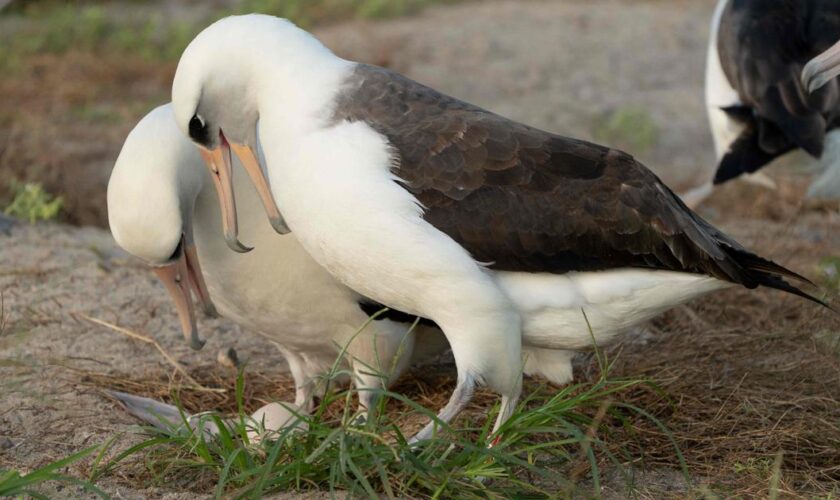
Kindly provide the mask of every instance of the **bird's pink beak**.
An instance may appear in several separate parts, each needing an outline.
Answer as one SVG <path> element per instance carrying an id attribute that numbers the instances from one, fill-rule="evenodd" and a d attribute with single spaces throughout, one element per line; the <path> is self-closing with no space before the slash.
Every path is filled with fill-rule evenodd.
<path id="1" fill-rule="evenodd" d="M 194 244 L 191 235 L 185 234 L 182 238 L 175 256 L 166 264 L 153 267 L 155 273 L 164 285 L 174 301 L 181 325 L 184 337 L 193 349 L 198 350 L 202 348 L 205 342 L 198 335 L 194 308 L 191 294 L 191 290 L 199 300 L 203 307 L 204 312 L 209 316 L 216 317 L 217 313 L 204 281 Z"/>
<path id="2" fill-rule="evenodd" d="M 220 146 L 213 150 L 208 150 L 199 146 L 200 153 L 210 173 L 219 201 L 221 212 L 224 238 L 228 246 L 234 251 L 241 253 L 249 252 L 253 248 L 243 245 L 238 238 L 238 224 L 233 184 L 230 151 L 229 144 L 225 140 Z"/>
<path id="3" fill-rule="evenodd" d="M 818 56 L 813 59 L 804 67 L 801 78 L 803 85 L 811 93 L 815 92 L 840 74 L 840 41 L 833 46 Z"/>
<path id="4" fill-rule="evenodd" d="M 273 198 L 268 181 L 256 155 L 252 148 L 247 145 L 233 143 L 229 146 L 237 156 L 249 176 L 257 191 L 270 222 L 275 231 L 280 234 L 288 234 L 290 230 L 282 216 Z"/>
<path id="5" fill-rule="evenodd" d="M 273 198 L 268 182 L 255 153 L 250 146 L 239 144 L 230 144 L 222 133 L 220 133 L 220 146 L 213 150 L 208 150 L 199 146 L 199 150 L 203 159 L 211 174 L 218 196 L 222 213 L 223 229 L 226 242 L 232 250 L 242 253 L 248 252 L 253 249 L 242 244 L 238 239 L 238 224 L 232 174 L 231 150 L 236 154 L 256 189 L 273 228 L 280 234 L 286 234 L 290 232 Z"/>

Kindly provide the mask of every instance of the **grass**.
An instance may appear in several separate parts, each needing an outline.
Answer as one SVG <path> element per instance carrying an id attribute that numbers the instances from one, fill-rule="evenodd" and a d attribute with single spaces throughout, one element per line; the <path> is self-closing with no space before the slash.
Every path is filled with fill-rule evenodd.
<path id="1" fill-rule="evenodd" d="M 257 12 L 269 14 L 290 19 L 305 27 L 330 22 L 346 19 L 380 19 L 413 14 L 431 5 L 438 3 L 453 3 L 453 0 L 301 0 L 243 0 L 236 10 L 240 13 Z"/>
<path id="2" fill-rule="evenodd" d="M 451 376 L 437 368 L 416 373 L 417 379 L 382 394 L 379 410 L 370 420 L 359 423 L 354 412 L 354 391 L 332 393 L 308 419 L 310 433 L 286 433 L 273 442 L 253 444 L 245 436 L 244 417 L 264 402 L 289 400 L 292 384 L 261 373 L 222 376 L 209 365 L 206 372 L 190 372 L 203 386 L 226 389 L 224 393 L 182 388 L 174 398 L 187 411 L 218 408 L 220 413 L 205 419 L 233 416 L 234 424 L 223 439 L 211 440 L 185 428 L 162 431 L 146 428 L 141 442 L 121 452 L 114 445 L 88 478 L 116 477 L 132 487 L 161 486 L 170 491 L 216 494 L 224 498 L 248 497 L 280 491 L 347 492 L 353 496 L 462 497 L 543 497 L 549 493 L 596 497 L 599 486 L 613 489 L 618 484 L 652 497 L 679 492 L 708 497 L 830 497 L 837 494 L 839 426 L 836 358 L 814 348 L 813 332 L 837 321 L 794 299 L 780 300 L 769 292 L 755 295 L 746 290 L 694 303 L 696 313 L 671 312 L 651 327 L 664 330 L 647 347 L 607 358 L 600 353 L 577 374 L 587 382 L 558 389 L 528 382 L 526 399 L 503 430 L 500 445 L 487 451 L 482 444 L 491 439 L 482 412 L 496 402 L 495 396 L 482 391 L 465 415 L 437 438 L 412 450 L 404 441 L 429 414 L 421 407 L 439 408 L 451 389 Z M 169 397 L 178 377 L 122 379 L 111 374 L 85 378 L 88 385 L 113 388 L 155 398 Z M 657 490 L 656 471 L 673 471 L 678 464 L 698 481 L 697 489 L 666 473 L 662 490 Z M 635 476 L 642 468 L 654 472 L 653 487 L 648 476 Z M 742 314 L 752 319 L 749 330 L 739 326 Z"/>
<path id="3" fill-rule="evenodd" d="M 601 438 L 611 425 L 629 425 L 633 415 L 653 419 L 640 409 L 613 401 L 616 395 L 646 383 L 638 380 L 611 381 L 603 378 L 593 384 L 570 385 L 547 397 L 542 390 L 531 395 L 502 428 L 500 441 L 492 448 L 483 446 L 492 440 L 489 427 L 493 415 L 481 426 L 450 427 L 443 425 L 438 436 L 411 448 L 397 420 L 391 417 L 386 407 L 397 405 L 410 409 L 399 417 L 404 421 L 407 412 L 427 419 L 434 416 L 417 403 L 395 392 L 381 391 L 379 408 L 361 422 L 355 410 L 355 391 L 340 391 L 325 398 L 311 416 L 300 416 L 309 426 L 308 433 L 285 429 L 272 441 L 249 443 L 243 402 L 244 380 L 241 375 L 236 386 L 239 411 L 227 428 L 222 424 L 223 415 L 213 414 L 202 417 L 224 429 L 216 440 L 185 425 L 166 430 L 143 427 L 152 437 L 116 455 L 92 475 L 94 479 L 115 471 L 129 457 L 144 453 L 143 461 L 154 485 L 175 484 L 199 492 L 213 491 L 216 497 L 257 498 L 270 492 L 318 490 L 348 492 L 351 496 L 380 497 L 476 498 L 522 496 L 552 497 L 559 491 L 572 492 L 578 480 L 589 477 L 597 496 L 601 459 L 619 467 L 632 457 L 621 456 Z"/>
<path id="4" fill-rule="evenodd" d="M 106 494 L 90 482 L 60 473 L 59 471 L 91 455 L 102 447 L 98 445 L 80 451 L 62 459 L 47 464 L 27 474 L 22 474 L 18 471 L 0 469 L 0 497 L 19 497 L 26 496 L 39 499 L 48 497 L 37 489 L 46 482 L 56 482 L 65 483 L 77 486 L 86 491 L 102 498 L 109 498 Z"/>
<path id="5" fill-rule="evenodd" d="M 244 369 L 239 372 L 234 388 L 236 413 L 231 419 L 220 413 L 203 414 L 197 426 L 188 425 L 185 417 L 181 425 L 168 428 L 143 427 L 151 437 L 119 453 L 91 473 L 91 480 L 116 471 L 129 458 L 143 453 L 143 462 L 153 485 L 178 485 L 196 492 L 214 491 L 215 497 L 256 498 L 268 493 L 313 490 L 346 492 L 355 497 L 386 497 L 474 498 L 524 496 L 551 497 L 561 491 L 571 494 L 581 479 L 590 479 L 596 497 L 600 489 L 600 464 L 606 461 L 619 469 L 634 458 L 604 441 L 611 427 L 632 427 L 634 418 L 644 418 L 667 432 L 657 419 L 638 407 L 619 402 L 620 395 L 649 384 L 641 380 L 609 380 L 609 362 L 598 353 L 601 375 L 594 383 L 570 385 L 556 391 L 540 386 L 525 399 L 496 435 L 490 432 L 497 406 L 478 425 L 460 422 L 451 427 L 438 421 L 439 429 L 434 438 L 409 446 L 406 422 L 416 423 L 437 418 L 421 404 L 396 391 L 377 390 L 377 407 L 362 415 L 356 410 L 357 390 L 351 389 L 332 391 L 336 380 L 351 378 L 352 373 L 341 368 L 342 354 L 322 381 L 329 390 L 311 415 L 298 415 L 306 424 L 304 433 L 292 424 L 256 443 L 248 439 L 253 425 L 246 411 L 246 389 Z M 211 423 L 221 430 L 217 436 L 210 436 L 202 429 Z M 179 393 L 173 399 L 186 416 Z M 484 409 L 496 398 L 484 398 Z M 684 460 L 677 448 L 676 453 L 686 472 Z"/>
<path id="6" fill-rule="evenodd" d="M 820 276 L 822 285 L 835 292 L 840 291 L 840 256 L 832 255 L 820 259 L 817 270 Z"/>
<path id="7" fill-rule="evenodd" d="M 649 151 L 656 143 L 659 133 L 658 128 L 648 111 L 643 108 L 630 105 L 620 107 L 596 118 L 593 123 L 592 132 L 595 139 L 599 142 L 628 151 L 632 151 L 636 154 L 643 154 Z"/>
<path id="8" fill-rule="evenodd" d="M 10 182 L 14 196 L 11 202 L 4 211 L 5 214 L 25 220 L 32 224 L 41 221 L 52 220 L 58 216 L 63 206 L 63 201 L 61 197 L 55 197 L 46 192 L 39 183 L 26 183 Z"/>
<path id="9" fill-rule="evenodd" d="M 175 61 L 191 39 L 210 22 L 228 15 L 258 12 L 287 18 L 304 27 L 350 19 L 379 19 L 413 14 L 434 3 L 450 3 L 455 0 L 241 0 L 235 7 L 207 12 L 199 10 L 189 17 L 176 15 L 171 17 L 145 12 L 138 16 L 127 15 L 108 8 L 104 4 L 94 3 L 22 2 L 20 7 L 0 13 L 0 67 L 8 72 L 23 68 L 27 59 L 40 54 L 63 54 L 69 51 L 94 52 L 111 57 L 138 56 L 149 61 Z"/>
<path id="10" fill-rule="evenodd" d="M 285 16 L 307 28 L 348 19 L 375 19 L 413 14 L 429 5 L 457 0 L 240 0 L 232 2 L 202 2 L 124 1 L 117 4 L 100 0 L 65 2 L 57 0 L 16 0 L 0 12 L 0 94 L 5 97 L 0 103 L 0 177 L 39 182 L 50 191 L 63 194 L 65 202 L 64 221 L 80 225 L 108 226 L 104 210 L 105 177 L 90 174 L 98 163 L 111 163 L 130 127 L 151 108 L 169 100 L 176 63 L 184 48 L 200 30 L 215 20 L 230 14 L 256 12 Z M 14 195 L 4 183 L 0 183 L 0 208 L 6 206 Z M 79 168 L 72 177 L 64 175 L 71 169 Z"/>

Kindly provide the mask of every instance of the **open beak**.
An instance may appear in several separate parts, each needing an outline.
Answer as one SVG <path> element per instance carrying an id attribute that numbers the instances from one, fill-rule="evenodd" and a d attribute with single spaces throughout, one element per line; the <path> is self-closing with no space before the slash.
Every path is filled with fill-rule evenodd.
<path id="1" fill-rule="evenodd" d="M 238 224 L 233 185 L 231 161 L 229 144 L 223 140 L 221 145 L 212 151 L 199 147 L 202 158 L 210 172 L 218 197 L 222 214 L 223 231 L 225 240 L 230 249 L 239 253 L 249 252 L 253 248 L 243 245 L 238 239 Z"/>
<path id="2" fill-rule="evenodd" d="M 815 92 L 840 74 L 840 41 L 833 46 L 807 63 L 803 70 L 801 78 L 803 85 L 811 93 Z"/>
<path id="3" fill-rule="evenodd" d="M 288 234 L 290 230 L 282 216 L 273 198 L 269 185 L 255 153 L 250 146 L 239 144 L 231 144 L 230 147 L 239 159 L 250 178 L 258 193 L 271 224 L 277 233 L 281 234 Z"/>
<path id="4" fill-rule="evenodd" d="M 165 286 L 175 304 L 181 325 L 183 334 L 192 349 L 199 350 L 204 346 L 205 341 L 201 340 L 198 334 L 193 303 L 191 295 L 191 288 L 195 292 L 202 304 L 205 312 L 212 315 L 216 315 L 216 310 L 211 300 L 202 276 L 194 246 L 188 237 L 183 236 L 175 256 L 166 264 L 152 268 L 155 273 Z"/>

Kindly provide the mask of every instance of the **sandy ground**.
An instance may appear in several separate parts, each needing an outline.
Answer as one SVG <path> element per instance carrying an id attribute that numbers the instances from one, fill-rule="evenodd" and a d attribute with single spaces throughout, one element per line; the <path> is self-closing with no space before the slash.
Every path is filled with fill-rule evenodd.
<path id="1" fill-rule="evenodd" d="M 714 162 L 702 101 L 702 81 L 708 21 L 714 1 L 481 1 L 428 10 L 417 17 L 372 23 L 353 22 L 316 30 L 324 42 L 342 55 L 392 67 L 439 89 L 527 123 L 572 136 L 591 139 L 597 122 L 605 113 L 631 105 L 645 109 L 659 130 L 649 151 L 631 151 L 675 186 L 686 187 Z M 182 343 L 168 298 L 149 272 L 119 251 L 106 230 L 49 224 L 32 227 L 18 224 L 0 237 L 0 465 L 28 469 L 128 430 L 133 421 L 97 390 L 84 382 L 83 372 L 156 377 L 172 369 L 152 347 L 87 321 L 84 314 L 152 336 L 187 369 L 203 367 L 234 375 L 215 365 L 215 353 L 232 345 L 254 370 L 281 378 L 286 367 L 271 345 L 224 320 L 202 321 L 200 327 L 209 344 L 197 354 Z M 816 212 L 799 219 L 798 187 L 790 189 L 783 204 L 762 190 L 737 187 L 724 190 L 703 212 L 713 220 L 766 255 L 813 276 L 818 259 L 840 249 L 840 221 L 836 212 Z M 139 106 L 120 121 L 72 131 L 57 146 L 37 143 L 50 187 L 65 193 L 75 221 L 103 223 L 106 178 L 125 133 L 146 110 Z M 4 163 L 25 161 L 31 123 L 21 119 L 5 137 L 17 145 L 0 157 Z M 108 102 L 140 95 L 147 100 L 165 95 L 165 81 L 132 81 L 124 94 L 103 96 Z M 104 482 L 107 491 L 127 497 L 194 498 L 171 490 L 133 490 L 118 478 Z M 682 483 L 666 470 L 648 481 L 678 495 Z M 809 252 L 798 252 L 779 241 L 781 237 L 809 243 Z M 756 294 L 770 308 L 779 295 Z M 628 348 L 644 354 L 644 342 Z M 50 126 L 59 129 L 70 124 L 66 119 Z M 620 485 L 611 490 L 620 497 Z M 737 381 L 727 379 L 735 391 Z"/>
<path id="2" fill-rule="evenodd" d="M 556 132 L 590 140 L 605 115 L 629 107 L 643 109 L 657 129 L 655 140 L 648 148 L 633 148 L 633 153 L 678 188 L 692 182 L 700 170 L 711 168 L 713 160 L 702 101 L 702 83 L 706 38 L 713 0 L 685 1 L 568 0 L 564 1 L 510 1 L 474 2 L 428 9 L 419 16 L 379 22 L 355 22 L 315 30 L 317 35 L 336 52 L 353 59 L 388 66 L 453 95 L 524 122 Z M 31 65 L 29 77 L 21 81 L 0 77 L 0 93 L 10 98 L 0 105 L 0 172 L 3 176 L 38 180 L 52 193 L 63 193 L 70 223 L 106 226 L 104 193 L 110 168 L 128 131 L 150 108 L 167 101 L 174 65 L 137 60 L 106 60 L 72 52 L 62 57 L 44 56 Z M 142 9 L 142 4 L 131 3 L 131 9 Z M 619 140 L 613 145 L 628 147 Z"/>

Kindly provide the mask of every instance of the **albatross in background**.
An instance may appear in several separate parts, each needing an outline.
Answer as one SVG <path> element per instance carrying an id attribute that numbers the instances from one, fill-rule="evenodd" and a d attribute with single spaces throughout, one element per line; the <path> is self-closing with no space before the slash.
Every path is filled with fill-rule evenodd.
<path id="1" fill-rule="evenodd" d="M 364 296 L 398 310 L 435 321 L 449 340 L 458 370 L 457 386 L 438 418 L 447 423 L 469 403 L 476 384 L 485 384 L 502 396 L 502 406 L 494 426 L 495 432 L 510 415 L 521 392 L 522 344 L 560 353 L 611 340 L 620 330 L 692 298 L 734 285 L 771 287 L 818 301 L 785 280 L 807 281 L 799 275 L 750 252 L 692 212 L 653 173 L 624 152 L 534 129 L 445 95 L 388 70 L 340 59 L 309 34 L 286 20 L 261 15 L 226 17 L 207 28 L 190 43 L 180 60 L 173 85 L 173 107 L 179 128 L 216 161 L 228 161 L 231 149 L 247 163 L 258 163 L 255 153 L 258 135 L 262 141 L 266 175 L 283 218 L 306 251 L 335 277 Z M 431 422 L 412 439 L 425 439 L 435 431 Z"/>
<path id="2" fill-rule="evenodd" d="M 840 74 L 840 41 L 829 49 L 809 62 L 803 70 L 802 76 L 803 86 L 811 92 L 820 92 L 825 85 L 837 85 L 837 78 Z M 840 197 L 840 167 L 835 166 L 825 172 L 819 183 L 822 187 L 819 192 L 824 192 L 835 198 Z M 840 154 L 826 159 L 836 165 L 840 164 Z M 834 10 L 834 16 L 840 15 L 840 11 Z M 835 136 L 833 132 L 829 137 Z"/>
<path id="3" fill-rule="evenodd" d="M 835 78 L 822 81 L 827 86 L 809 95 L 800 81 L 800 73 L 807 62 L 840 38 L 840 0 L 720 0 L 713 15 L 706 69 L 706 104 L 718 162 L 717 170 L 706 183 L 682 197 L 689 205 L 695 206 L 712 192 L 712 186 L 743 176 L 749 181 L 771 187 L 776 184 L 758 170 L 784 154 L 799 149 L 820 160 L 819 168 L 824 173 L 809 187 L 808 196 L 815 198 L 840 198 L 840 131 L 833 130 L 840 124 L 840 88 Z"/>
<path id="4" fill-rule="evenodd" d="M 447 345 L 438 330 L 421 324 L 409 331 L 413 317 L 402 323 L 386 319 L 374 321 L 353 338 L 369 316 L 364 310 L 374 312 L 381 309 L 339 283 L 310 257 L 292 235 L 280 236 L 265 222 L 259 196 L 244 178 L 223 188 L 238 196 L 243 233 L 257 248 L 245 255 L 229 251 L 222 236 L 219 204 L 198 151 L 176 126 L 170 105 L 164 105 L 147 114 L 128 135 L 111 175 L 107 195 L 110 228 L 119 246 L 150 264 L 167 287 L 176 305 L 184 333 L 194 347 L 200 347 L 190 293 L 191 286 L 209 313 L 217 306 L 221 315 L 273 341 L 285 357 L 296 385 L 295 407 L 309 412 L 323 376 L 329 372 L 342 348 L 348 346 L 347 355 L 354 371 L 361 405 L 370 408 L 375 389 L 382 387 L 382 373 L 391 381 L 404 372 L 412 360 L 441 352 Z"/>

